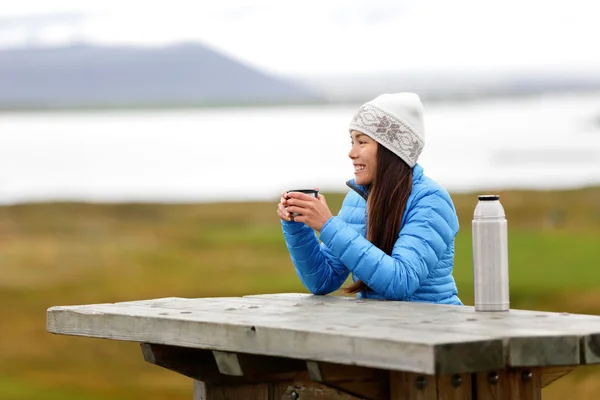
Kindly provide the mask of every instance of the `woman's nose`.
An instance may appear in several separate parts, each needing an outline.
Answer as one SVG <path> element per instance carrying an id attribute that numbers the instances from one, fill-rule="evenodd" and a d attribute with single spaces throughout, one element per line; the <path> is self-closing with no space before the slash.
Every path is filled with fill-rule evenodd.
<path id="1" fill-rule="evenodd" d="M 356 152 L 354 147 L 352 147 L 349 152 L 348 154 L 349 158 L 354 159 L 357 157 Z"/>

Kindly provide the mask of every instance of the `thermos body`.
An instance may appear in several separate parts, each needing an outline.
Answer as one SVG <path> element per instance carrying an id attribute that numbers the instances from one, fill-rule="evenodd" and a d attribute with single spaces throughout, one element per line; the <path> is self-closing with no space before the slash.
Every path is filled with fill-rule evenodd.
<path id="1" fill-rule="evenodd" d="M 510 307 L 509 288 L 507 222 L 504 210 L 499 200 L 499 196 L 491 195 L 487 196 L 479 196 L 479 200 L 475 210 L 472 225 L 472 230 L 474 289 L 474 301 L 476 311 L 508 311 Z"/>

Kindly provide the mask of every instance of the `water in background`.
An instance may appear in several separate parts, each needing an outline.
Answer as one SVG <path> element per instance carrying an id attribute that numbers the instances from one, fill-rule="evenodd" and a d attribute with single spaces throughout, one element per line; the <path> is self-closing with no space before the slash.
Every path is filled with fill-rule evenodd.
<path id="1" fill-rule="evenodd" d="M 347 154 L 351 145 L 347 127 L 356 107 L 342 106 L 239 108 L 141 111 L 0 113 L 0 203 L 57 200 L 110 201 L 225 201 L 278 199 L 282 190 L 301 187 L 318 187 L 324 190 L 346 191 L 345 181 L 353 177 L 353 170 Z M 600 94 L 587 95 L 569 95 L 426 104 L 426 145 L 420 161 L 426 173 L 452 191 L 485 191 L 512 188 L 569 188 L 600 183 Z"/>

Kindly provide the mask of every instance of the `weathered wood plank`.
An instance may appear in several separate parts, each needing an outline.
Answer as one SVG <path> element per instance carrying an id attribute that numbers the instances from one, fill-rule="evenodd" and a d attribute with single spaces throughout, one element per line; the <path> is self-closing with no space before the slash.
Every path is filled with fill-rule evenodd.
<path id="1" fill-rule="evenodd" d="M 422 324 L 408 325 L 397 324 L 397 320 L 378 325 L 376 316 L 363 316 L 360 321 L 353 322 L 333 307 L 321 306 L 292 308 L 266 302 L 255 300 L 259 305 L 248 303 L 249 299 L 218 299 L 196 299 L 192 302 L 180 301 L 167 307 L 157 302 L 152 305 L 111 304 L 85 306 L 55 307 L 49 309 L 47 327 L 50 332 L 56 333 L 162 344 L 234 352 L 239 352 L 356 365 L 375 368 L 404 370 L 430 374 L 441 373 L 462 373 L 504 367 L 503 341 L 483 335 L 451 332 L 437 332 Z"/>
<path id="2" fill-rule="evenodd" d="M 299 305 L 321 302 L 345 309 L 352 307 L 352 303 L 360 302 L 362 308 L 367 308 L 382 318 L 391 318 L 393 313 L 400 311 L 405 318 L 421 318 L 422 323 L 432 324 L 432 329 L 449 329 L 457 331 L 469 331 L 482 334 L 490 334 L 508 339 L 507 348 L 509 365 L 517 367 L 525 366 L 595 364 L 600 363 L 600 316 L 512 309 L 508 312 L 493 313 L 489 312 L 476 312 L 473 307 L 466 306 L 460 307 L 450 306 L 433 308 L 426 304 L 376 301 L 372 300 L 363 300 L 342 296 L 319 296 L 294 293 L 290 294 L 256 295 L 247 297 L 254 299 L 285 301 L 293 302 Z"/>
<path id="3" fill-rule="evenodd" d="M 562 332 L 566 328 L 568 332 L 572 328 L 558 326 L 567 324 L 575 326 L 577 331 L 581 326 L 595 332 L 600 325 L 600 316 L 529 310 L 512 309 L 507 312 L 476 312 L 472 306 L 433 305 L 428 303 L 383 301 L 368 299 L 360 299 L 344 296 L 325 296 L 296 293 L 279 293 L 277 294 L 249 295 L 242 298 L 255 299 L 272 302 L 276 300 L 279 305 L 285 301 L 297 303 L 298 305 L 322 303 L 345 309 L 356 303 L 361 304 L 361 308 L 367 308 L 371 311 L 375 310 L 383 316 L 390 317 L 399 312 L 404 316 L 424 315 L 430 317 L 432 321 L 438 321 L 442 318 L 451 318 L 442 321 L 450 322 L 457 314 L 466 319 L 490 323 L 499 323 L 504 324 L 508 321 L 535 327 L 553 327 Z M 190 299 L 179 298 L 183 304 Z M 161 299 L 151 300 L 161 302 Z"/>
<path id="4" fill-rule="evenodd" d="M 596 364 L 600 363 L 600 334 L 596 333 L 594 329 L 594 333 L 589 335 L 584 336 L 581 340 L 582 356 L 582 363 L 589 364 Z M 588 329 L 592 332 L 592 326 Z M 587 327 L 582 327 L 583 329 Z"/>
<path id="5" fill-rule="evenodd" d="M 263 312 L 281 313 L 291 309 L 300 314 L 302 308 L 306 306 L 311 313 L 317 308 L 323 308 L 320 313 L 326 314 L 328 309 L 334 313 L 343 310 L 361 310 L 366 314 L 375 314 L 369 318 L 384 326 L 397 325 L 432 324 L 426 328 L 445 331 L 449 326 L 459 330 L 487 329 L 491 325 L 497 335 L 509 337 L 519 336 L 519 332 L 533 332 L 540 335 L 547 331 L 547 336 L 562 335 L 589 336 L 590 333 L 600 334 L 600 316 L 520 310 L 512 310 L 508 312 L 491 313 L 475 312 L 473 307 L 440 305 L 421 303 L 379 301 L 375 300 L 357 300 L 349 297 L 304 295 L 298 294 L 278 294 L 276 295 L 257 295 L 234 298 L 191 299 L 177 298 L 159 299 L 144 301 L 118 303 L 114 305 L 146 305 L 151 307 L 172 308 L 176 310 L 197 310 L 201 303 L 228 300 L 232 306 L 228 311 L 244 311 L 252 308 L 267 307 Z M 347 323 L 339 329 L 349 328 Z M 600 340 L 597 345 L 600 351 Z"/>
<path id="6" fill-rule="evenodd" d="M 271 294 L 265 294 L 245 295 L 241 297 L 246 298 L 254 299 L 277 300 L 306 301 L 317 301 L 329 303 L 349 302 L 353 302 L 362 301 L 353 296 L 346 296 L 324 295 L 315 295 L 304 293 L 275 293 Z"/>
<path id="7" fill-rule="evenodd" d="M 339 314 L 339 302 L 350 304 L 357 302 L 349 297 L 321 296 L 302 296 L 291 296 L 304 302 L 305 307 L 296 304 L 259 301 L 251 301 L 252 297 L 226 299 L 230 306 L 227 310 L 238 318 L 249 312 L 255 312 L 260 308 L 262 313 L 280 317 L 283 313 L 288 316 L 292 313 L 302 321 L 310 321 L 316 329 L 323 328 L 319 326 L 323 320 L 329 323 L 324 329 L 333 333 L 342 331 L 346 334 L 359 328 L 363 331 L 374 329 L 379 332 L 388 331 L 390 338 L 399 335 L 407 337 L 404 329 L 419 330 L 424 338 L 433 335 L 438 338 L 450 338 L 453 334 L 454 324 L 437 329 L 435 325 L 415 324 L 408 322 L 423 318 L 423 304 L 414 314 L 409 310 L 393 310 L 393 317 L 377 315 L 379 309 L 371 311 L 359 310 L 366 313 L 359 317 L 373 320 L 349 322 L 346 316 L 352 314 L 351 312 Z M 468 355 L 472 352 L 471 346 L 458 340 L 438 346 L 434 349 L 434 357 L 439 360 L 437 373 L 449 373 L 480 370 L 487 368 L 492 364 L 504 363 L 504 349 L 500 350 L 499 338 L 495 337 L 493 342 L 484 343 L 489 338 L 490 328 L 479 334 L 469 329 L 464 329 L 459 332 L 455 332 L 457 336 L 464 335 L 468 338 L 475 334 L 483 339 L 477 365 L 472 364 L 476 360 Z M 201 299 L 167 298 L 138 302 L 116 303 L 129 306 L 139 304 L 176 310 L 189 310 L 197 313 L 206 301 L 223 301 L 223 298 Z M 365 307 L 379 305 L 389 305 L 393 302 L 365 302 Z M 446 367 L 445 359 L 464 364 L 457 367 Z M 428 373 L 432 372 L 408 367 L 403 370 Z M 394 302 L 398 305 L 410 307 L 413 303 Z M 439 305 L 447 311 L 458 307 L 453 306 Z M 571 338 L 574 346 L 577 347 L 577 338 Z M 560 365 L 564 364 L 564 359 L 560 358 Z M 363 300 L 358 301 L 361 305 Z M 439 306 L 428 304 L 433 307 Z"/>
<path id="8" fill-rule="evenodd" d="M 196 327 L 210 326 L 203 337 L 192 339 L 191 343 L 169 342 L 170 344 L 237 352 L 242 350 L 238 343 L 205 340 L 209 332 L 227 335 L 230 329 L 236 330 L 243 340 L 255 345 L 253 352 L 262 355 L 268 338 L 287 341 L 292 336 L 297 343 L 296 356 L 280 349 L 266 355 L 309 359 L 309 355 L 301 355 L 300 347 L 317 340 L 340 341 L 366 353 L 366 347 L 377 343 L 380 353 L 387 352 L 387 343 L 403 347 L 403 357 L 381 361 L 377 354 L 363 359 L 363 366 L 378 368 L 400 369 L 422 373 L 458 373 L 497 368 L 506 363 L 513 367 L 569 365 L 600 362 L 600 317 L 592 316 L 518 310 L 502 313 L 477 313 L 470 307 L 447 306 L 416 303 L 358 300 L 348 297 L 300 295 L 279 295 L 236 298 L 209 298 L 195 299 L 171 298 L 100 305 L 68 307 L 68 312 L 76 314 L 102 312 L 98 307 L 106 307 L 111 315 L 125 316 L 132 310 L 144 310 L 140 316 L 150 319 L 141 324 L 142 331 L 136 335 L 126 332 L 120 340 L 146 341 L 132 336 L 144 336 L 144 330 L 157 324 L 170 326 L 174 330 L 189 329 L 190 324 Z M 322 355 L 311 359 L 340 363 L 350 363 L 344 359 L 335 345 Z M 51 308 L 48 313 L 48 327 L 52 332 L 55 315 L 66 308 Z M 475 349 L 484 350 L 488 343 L 495 350 L 485 353 L 489 360 L 475 355 Z M 164 336 L 171 340 L 175 332 L 166 332 Z M 80 316 L 76 318 L 97 319 L 93 316 Z M 355 354 L 347 354 L 345 358 L 354 358 Z M 305 340 L 297 341 L 300 334 Z M 257 328 L 262 332 L 256 336 Z M 160 336 L 151 340 L 162 340 Z"/>

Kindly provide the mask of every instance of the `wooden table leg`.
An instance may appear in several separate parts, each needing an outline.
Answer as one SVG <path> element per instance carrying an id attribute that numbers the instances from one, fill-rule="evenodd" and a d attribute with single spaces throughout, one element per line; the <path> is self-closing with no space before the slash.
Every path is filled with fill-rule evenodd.
<path id="1" fill-rule="evenodd" d="M 200 381 L 194 380 L 193 387 L 193 400 L 267 400 L 280 399 L 286 390 L 288 385 L 280 383 L 268 384 L 245 385 L 227 386 L 217 386 L 204 383 Z"/>
<path id="2" fill-rule="evenodd" d="M 390 375 L 390 400 L 406 400 L 410 399 L 419 400 L 437 400 L 437 379 L 432 376 L 404 372 L 392 371 Z"/>
<path id="3" fill-rule="evenodd" d="M 472 397 L 472 374 L 456 374 L 454 375 L 442 375 L 437 377 L 438 399 L 441 400 L 474 400 Z"/>
<path id="4" fill-rule="evenodd" d="M 481 372 L 473 375 L 475 382 L 473 393 L 473 399 L 482 400 L 501 400 L 509 398 L 509 376 L 508 371 L 492 371 L 488 372 Z"/>
<path id="5" fill-rule="evenodd" d="M 200 381 L 194 380 L 193 400 L 301 400 L 361 400 L 359 398 L 323 385 L 308 381 L 281 382 L 264 384 L 246 385 L 218 386 L 205 383 Z"/>
<path id="6" fill-rule="evenodd" d="M 385 400 L 389 399 L 390 374 L 386 370 L 322 362 L 306 361 L 307 369 L 311 381 L 321 383 L 327 386 L 341 391 L 361 399 L 372 400 Z"/>
<path id="7" fill-rule="evenodd" d="M 517 369 L 509 372 L 510 390 L 510 400 L 541 400 L 541 370 L 537 368 L 531 369 Z"/>

